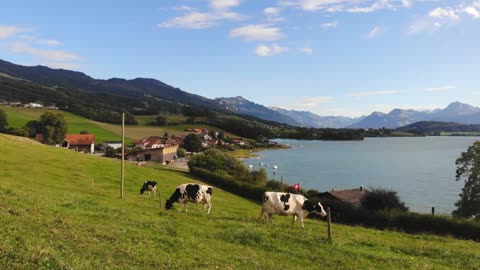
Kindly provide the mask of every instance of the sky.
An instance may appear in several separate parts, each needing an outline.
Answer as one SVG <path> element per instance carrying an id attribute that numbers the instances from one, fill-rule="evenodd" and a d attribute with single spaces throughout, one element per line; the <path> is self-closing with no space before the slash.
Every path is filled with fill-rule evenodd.
<path id="1" fill-rule="evenodd" d="M 77 70 L 97 79 L 121 78 L 132 79 L 137 77 L 154 78 L 188 92 L 211 98 L 241 96 L 259 104 L 312 112 L 321 115 L 341 115 L 355 117 L 376 111 L 388 112 L 394 108 L 425 110 L 445 107 L 454 100 L 480 107 L 480 0 L 218 0 L 152 0 L 132 1 L 120 0 L 90 1 L 18 0 L 3 2 L 0 6 L 0 59 L 23 65 L 45 65 L 50 67 Z"/>

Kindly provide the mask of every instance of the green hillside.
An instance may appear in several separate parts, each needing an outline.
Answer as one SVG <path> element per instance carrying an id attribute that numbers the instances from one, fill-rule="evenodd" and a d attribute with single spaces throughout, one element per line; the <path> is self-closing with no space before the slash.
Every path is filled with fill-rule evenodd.
<path id="1" fill-rule="evenodd" d="M 121 126 L 119 125 L 104 123 L 95 121 L 64 111 L 58 111 L 64 115 L 68 125 L 68 133 L 79 133 L 83 130 L 86 130 L 90 133 L 95 135 L 96 144 L 105 141 L 117 141 L 121 140 Z M 183 131 L 187 128 L 200 128 L 222 130 L 214 127 L 202 124 L 186 124 L 164 127 L 147 126 L 146 123 L 154 120 L 154 116 L 144 116 L 140 117 L 139 125 L 135 126 L 127 126 L 125 131 L 126 143 L 130 143 L 141 138 L 152 136 L 163 136 L 166 132 L 170 135 L 184 135 L 189 133 Z M 29 121 L 34 120 L 38 120 L 42 114 L 48 111 L 47 109 L 33 109 L 20 107 L 0 106 L 0 109 L 6 111 L 9 127 L 19 128 L 24 126 Z M 168 117 L 169 121 L 176 122 L 184 121 L 186 118 L 179 115 L 173 115 Z M 232 133 L 224 132 L 227 136 L 234 136 Z"/>
<path id="2" fill-rule="evenodd" d="M 157 180 L 164 201 L 173 191 L 175 186 L 181 183 L 197 182 L 186 173 L 126 164 L 125 189 L 125 199 L 119 199 L 120 161 L 87 155 L 64 149 L 37 144 L 29 139 L 0 134 L 0 248 L 0 269 L 217 269 L 462 269 L 480 269 L 480 244 L 446 237 L 414 235 L 337 225 L 333 225 L 334 239 L 333 245 L 326 241 L 326 223 L 321 221 L 307 220 L 303 231 L 299 226 L 292 227 L 290 217 L 274 217 L 275 224 L 263 224 L 259 219 L 260 205 L 214 188 L 212 213 L 208 216 L 202 213 L 200 205 L 189 205 L 189 213 L 160 210 L 158 196 L 154 199 L 144 199 L 138 195 L 141 184 L 146 180 Z"/>

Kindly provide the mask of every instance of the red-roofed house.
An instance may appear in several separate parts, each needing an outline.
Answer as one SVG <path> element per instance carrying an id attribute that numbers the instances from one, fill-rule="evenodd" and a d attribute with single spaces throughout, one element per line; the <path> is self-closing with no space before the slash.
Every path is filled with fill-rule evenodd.
<path id="1" fill-rule="evenodd" d="M 92 134 L 65 134 L 64 140 L 63 147 L 67 147 L 68 149 L 72 149 L 79 152 L 90 153 L 94 153 L 94 135 Z"/>

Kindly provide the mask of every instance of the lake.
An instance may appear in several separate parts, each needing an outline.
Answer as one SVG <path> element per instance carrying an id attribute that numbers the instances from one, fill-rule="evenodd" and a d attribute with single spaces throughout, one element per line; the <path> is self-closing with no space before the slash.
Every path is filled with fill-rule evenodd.
<path id="1" fill-rule="evenodd" d="M 252 165 L 254 169 L 265 168 L 270 178 L 278 180 L 283 176 L 283 181 L 291 184 L 300 183 L 303 189 L 316 189 L 321 191 L 358 188 L 361 184 L 367 189 L 371 187 L 380 187 L 394 190 L 411 210 L 424 213 L 430 211 L 433 206 L 436 212 L 450 214 L 455 208 L 454 204 L 457 200 L 463 186 L 463 181 L 455 182 L 456 159 L 471 145 L 480 138 L 476 137 L 403 137 L 401 138 L 367 138 L 363 141 L 312 141 L 277 139 L 278 144 L 290 145 L 291 149 L 277 150 L 265 150 L 258 153 L 259 157 L 245 160 L 245 164 Z M 279 166 L 275 171 L 274 165 Z"/>

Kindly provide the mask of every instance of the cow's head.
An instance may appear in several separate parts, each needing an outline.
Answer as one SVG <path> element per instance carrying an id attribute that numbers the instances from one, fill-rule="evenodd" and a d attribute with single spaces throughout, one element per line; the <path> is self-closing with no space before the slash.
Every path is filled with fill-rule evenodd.
<path id="1" fill-rule="evenodd" d="M 306 200 L 303 205 L 303 209 L 307 210 L 309 213 L 313 213 L 321 216 L 322 217 L 323 217 L 327 215 L 323 208 L 323 207 L 320 202 L 316 203 L 309 200 Z"/>
<path id="2" fill-rule="evenodd" d="M 173 206 L 173 202 L 171 200 L 167 200 L 165 204 L 165 208 L 166 210 L 170 210 Z"/>

